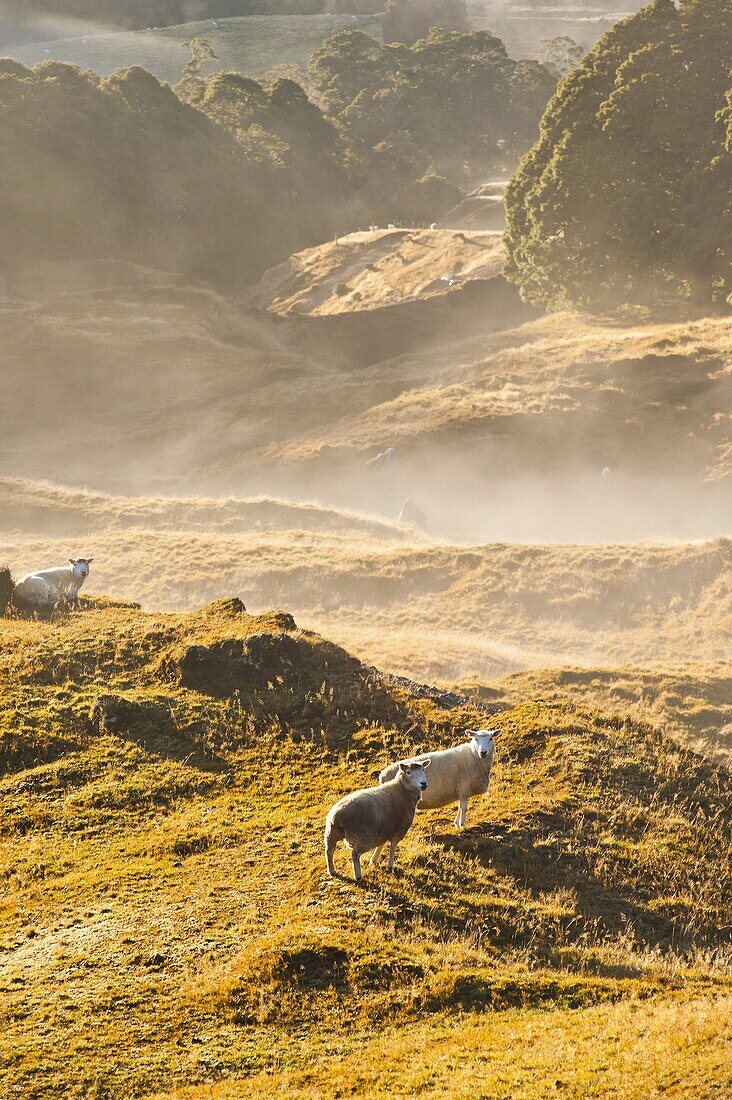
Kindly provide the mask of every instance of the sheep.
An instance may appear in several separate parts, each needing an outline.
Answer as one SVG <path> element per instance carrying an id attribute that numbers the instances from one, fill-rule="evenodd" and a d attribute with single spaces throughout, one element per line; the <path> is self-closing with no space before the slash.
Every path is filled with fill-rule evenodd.
<path id="1" fill-rule="evenodd" d="M 612 472 L 610 466 L 605 466 L 601 472 L 601 479 L 604 484 L 608 484 L 611 480 L 612 476 Z"/>
<path id="2" fill-rule="evenodd" d="M 89 567 L 94 558 L 68 559 L 69 565 L 47 570 L 31 572 L 20 578 L 13 592 L 13 604 L 20 611 L 48 618 L 58 606 L 73 606 L 77 604 L 79 591 L 89 573 Z"/>
<path id="3" fill-rule="evenodd" d="M 327 873 L 331 877 L 336 877 L 333 856 L 337 843 L 342 840 L 350 847 L 355 882 L 359 883 L 362 878 L 360 859 L 362 854 L 371 851 L 370 865 L 375 864 L 385 844 L 389 842 L 388 871 L 393 871 L 396 848 L 411 826 L 419 799 L 428 786 L 425 771 L 429 764 L 407 759 L 395 765 L 392 778 L 378 786 L 355 791 L 338 801 L 327 814 L 324 837 Z"/>
<path id="4" fill-rule="evenodd" d="M 456 828 L 465 828 L 468 798 L 487 792 L 494 759 L 494 741 L 501 734 L 499 729 L 488 730 L 467 730 L 469 740 L 453 748 L 434 752 L 414 758 L 419 762 L 431 767 L 429 792 L 421 796 L 417 809 L 421 810 L 444 807 L 458 801 L 458 811 L 454 823 Z M 391 782 L 401 764 L 395 762 L 381 771 L 378 781 L 385 784 Z"/>

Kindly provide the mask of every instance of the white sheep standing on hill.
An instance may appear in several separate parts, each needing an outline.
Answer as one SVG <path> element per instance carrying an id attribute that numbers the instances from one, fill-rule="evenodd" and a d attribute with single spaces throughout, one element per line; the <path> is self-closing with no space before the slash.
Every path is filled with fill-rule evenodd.
<path id="1" fill-rule="evenodd" d="M 418 762 L 430 767 L 430 788 L 423 793 L 417 808 L 421 810 L 444 807 L 455 802 L 459 804 L 455 822 L 456 828 L 465 828 L 468 799 L 487 792 L 495 755 L 495 739 L 500 735 L 500 729 L 488 730 L 468 730 L 469 740 L 453 748 L 433 752 L 417 757 Z M 379 777 L 380 783 L 390 783 L 401 764 L 395 763 L 382 770 Z"/>
<path id="2" fill-rule="evenodd" d="M 386 843 L 390 844 L 388 870 L 393 871 L 396 848 L 411 826 L 418 801 L 428 786 L 425 770 L 428 764 L 407 760 L 395 765 L 393 778 L 379 786 L 358 790 L 344 797 L 331 808 L 327 815 L 324 838 L 327 870 L 331 878 L 336 875 L 333 858 L 336 846 L 342 839 L 351 849 L 354 878 L 357 883 L 362 879 L 360 856 L 373 850 L 370 863 L 375 863 Z"/>
<path id="3" fill-rule="evenodd" d="M 77 603 L 79 592 L 89 572 L 89 567 L 94 558 L 70 558 L 67 566 L 32 572 L 21 577 L 13 591 L 13 603 L 19 610 L 34 614 L 49 615 L 59 606 L 72 606 Z"/>

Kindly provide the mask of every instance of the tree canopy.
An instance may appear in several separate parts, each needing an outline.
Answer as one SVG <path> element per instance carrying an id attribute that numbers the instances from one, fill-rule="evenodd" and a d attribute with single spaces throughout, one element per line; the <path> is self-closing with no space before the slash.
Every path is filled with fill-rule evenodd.
<path id="1" fill-rule="evenodd" d="M 676 298 L 720 301 L 730 294 L 730 257 L 732 253 L 732 210 L 730 182 L 732 175 L 732 6 L 724 0 L 659 0 L 613 28 L 560 85 L 542 120 L 539 140 L 524 158 L 506 193 L 508 272 L 527 300 L 556 308 L 569 304 L 592 308 Z"/>
<path id="2" fill-rule="evenodd" d="M 5 168 L 0 178 L 0 254 L 7 273 L 41 258 L 53 260 L 117 258 L 226 283 L 257 273 L 289 245 L 286 199 L 277 179 L 246 156 L 224 129 L 186 104 L 145 70 L 134 68 L 118 72 L 103 80 L 65 64 L 46 62 L 30 70 L 8 59 L 0 62 L 0 157 Z"/>
<path id="3" fill-rule="evenodd" d="M 308 75 L 328 109 L 352 138 L 373 147 L 406 132 L 435 168 L 470 162 L 482 168 L 499 159 L 509 159 L 524 151 L 535 136 L 540 117 L 556 82 L 546 68 L 534 61 L 516 61 L 508 57 L 503 42 L 486 30 L 463 34 L 435 29 L 411 46 L 396 43 L 381 45 L 361 31 L 336 32 L 311 59 Z"/>
<path id="4" fill-rule="evenodd" d="M 464 31 L 468 29 L 466 0 L 387 0 L 384 13 L 383 28 L 383 42 L 399 42 L 409 45 L 427 36 L 432 26 L 448 30 Z"/>

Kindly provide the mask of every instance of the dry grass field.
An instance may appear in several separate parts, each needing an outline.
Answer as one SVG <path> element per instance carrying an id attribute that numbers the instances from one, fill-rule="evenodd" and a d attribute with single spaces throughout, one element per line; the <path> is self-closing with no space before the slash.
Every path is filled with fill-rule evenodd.
<path id="1" fill-rule="evenodd" d="M 292 313 L 319 316 L 356 312 L 444 294 L 449 287 L 477 279 L 493 278 L 500 273 L 505 257 L 500 233 L 490 232 L 465 233 L 447 230 L 382 229 L 353 232 L 327 245 L 322 245 L 295 254 L 265 274 L 253 296 L 256 305 L 277 313 Z"/>
<path id="2" fill-rule="evenodd" d="M 505 671 L 568 662 L 610 664 L 725 660 L 728 656 L 732 615 L 732 544 L 725 538 L 691 544 L 523 545 L 511 544 L 467 545 L 440 542 L 405 525 L 357 514 L 275 501 L 124 499 L 10 479 L 0 480 L 0 557 L 18 577 L 35 564 L 93 552 L 96 561 L 87 590 L 111 594 L 152 608 L 187 609 L 235 591 L 254 610 L 280 604 L 294 609 L 364 656 L 393 671 L 452 680 L 471 674 L 487 675 L 479 654 L 492 652 Z M 409 644 L 424 651 L 418 666 L 393 668 L 409 663 Z M 451 645 L 465 654 L 451 667 Z"/>
<path id="3" fill-rule="evenodd" d="M 0 563 L 19 575 L 82 555 L 95 558 L 78 611 L 45 621 L 0 617 L 0 1100 L 236 1100 L 240 1097 L 444 1097 L 448 1100 L 724 1100 L 731 1095 L 732 760 L 732 564 L 729 425 L 732 331 L 725 316 L 535 316 L 501 278 L 494 247 L 475 264 L 458 233 L 353 235 L 291 259 L 242 302 L 157 272 L 105 263 L 33 271 L 0 309 L 3 429 L 0 438 Z M 325 877 L 321 835 L 326 809 L 345 792 L 373 782 L 387 761 L 458 741 L 475 726 L 502 729 L 490 792 L 470 805 L 467 830 L 455 832 L 452 808 L 419 815 L 399 851 L 395 876 L 373 868 L 362 887 Z M 398 520 L 406 498 L 426 512 L 424 526 Z M 467 279 L 445 288 L 441 276 L 461 264 Z M 421 249 L 440 256 L 431 286 Z"/>
<path id="4" fill-rule="evenodd" d="M 87 600 L 83 612 L 53 624 L 0 620 L 2 874 L 2 1074 L 7 1098 L 128 1097 L 346 1096 L 641 1097 L 657 1095 L 716 1099 L 728 1094 L 731 993 L 728 961 L 730 846 L 730 777 L 649 725 L 575 702 L 530 697 L 489 719 L 504 731 L 490 795 L 473 805 L 468 830 L 456 836 L 448 810 L 422 815 L 400 850 L 396 876 L 374 870 L 363 888 L 324 878 L 321 834 L 324 809 L 344 791 L 370 781 L 388 758 L 459 738 L 464 727 L 487 719 L 472 703 L 448 711 L 393 684 L 278 612 L 252 618 L 231 600 L 185 615 L 163 615 Z M 190 662 L 190 647 L 205 647 L 207 662 Z"/>
<path id="5" fill-rule="evenodd" d="M 0 335 L 7 365 L 3 388 L 5 430 L 0 441 L 0 468 L 9 473 L 132 494 L 268 496 L 317 500 L 340 509 L 396 517 L 407 497 L 420 504 L 434 532 L 479 541 L 602 541 L 665 537 L 684 540 L 724 533 L 732 500 L 729 487 L 730 325 L 724 316 L 662 322 L 633 315 L 625 320 L 559 315 L 528 321 L 501 278 L 472 281 L 427 299 L 394 302 L 385 286 L 382 307 L 325 316 L 282 316 L 239 305 L 202 287 L 129 286 L 57 295 L 0 313 Z M 398 463 L 381 472 L 368 463 L 388 446 L 396 448 Z M 339 250 L 324 245 L 322 278 Z M 599 473 L 608 464 L 614 480 L 604 492 Z M 71 363 L 76 385 L 71 399 L 64 374 Z M 27 401 L 28 387 L 44 400 Z M 354 261 L 362 246 L 351 242 Z"/>

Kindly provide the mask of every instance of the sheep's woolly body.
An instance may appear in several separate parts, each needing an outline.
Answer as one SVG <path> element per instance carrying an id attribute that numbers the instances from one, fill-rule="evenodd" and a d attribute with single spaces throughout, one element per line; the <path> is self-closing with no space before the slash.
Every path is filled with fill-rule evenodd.
<path id="1" fill-rule="evenodd" d="M 376 849 L 373 863 L 385 843 L 391 844 L 389 868 L 392 869 L 394 849 L 411 827 L 421 791 L 405 785 L 397 765 L 395 778 L 377 787 L 362 789 L 347 795 L 334 805 L 327 815 L 325 832 L 326 861 L 329 874 L 334 875 L 332 856 L 337 843 L 342 840 L 351 848 L 355 878 L 360 879 L 360 855 Z"/>
<path id="2" fill-rule="evenodd" d="M 465 825 L 468 799 L 487 792 L 494 760 L 494 749 L 482 760 L 473 749 L 469 741 L 455 747 L 422 755 L 416 758 L 421 762 L 430 761 L 429 787 L 423 792 L 417 810 L 440 808 L 457 802 L 460 806 L 455 824 L 460 828 Z M 389 782 L 400 766 L 396 763 L 389 766 L 382 771 L 379 778 L 381 782 Z"/>
<path id="3" fill-rule="evenodd" d="M 20 579 L 14 589 L 13 600 L 18 607 L 29 610 L 50 611 L 58 604 L 77 601 L 80 590 L 86 578 L 86 574 L 80 575 L 71 565 L 26 574 Z"/>
<path id="4" fill-rule="evenodd" d="M 453 748 L 432 753 L 418 759 L 430 761 L 430 785 L 423 793 L 418 809 L 430 809 L 444 807 L 456 801 L 463 801 L 477 795 L 485 794 L 488 788 L 493 762 L 493 752 L 486 759 L 480 759 L 467 742 Z"/>

